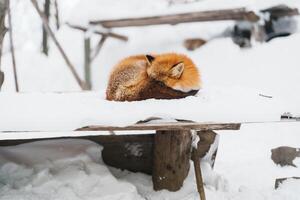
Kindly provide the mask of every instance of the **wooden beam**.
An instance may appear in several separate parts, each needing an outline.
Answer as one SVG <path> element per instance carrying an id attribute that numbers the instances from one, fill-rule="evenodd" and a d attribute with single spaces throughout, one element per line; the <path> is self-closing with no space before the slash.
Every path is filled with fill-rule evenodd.
<path id="1" fill-rule="evenodd" d="M 161 16 L 146 17 L 138 18 L 129 18 L 113 20 L 98 20 L 89 22 L 92 25 L 100 25 L 106 28 L 124 27 L 135 26 L 159 25 L 164 24 L 169 24 L 173 25 L 181 23 L 194 22 L 208 21 L 229 20 L 237 20 L 258 21 L 259 17 L 252 11 L 248 11 L 244 8 L 238 8 L 236 9 L 229 9 L 219 10 L 205 11 L 185 13 L 180 14 L 176 14 Z"/>
<path id="2" fill-rule="evenodd" d="M 69 137 L 50 138 L 34 139 L 22 139 L 4 140 L 0 140 L 0 146 L 9 146 L 22 144 L 32 142 L 45 140 L 62 139 L 85 139 L 90 140 L 94 142 L 103 146 L 102 154 L 102 158 L 105 163 L 110 166 L 135 172 L 140 172 L 152 175 L 153 148 L 154 134 L 142 134 L 138 135 L 134 135 L 109 135 L 91 136 Z"/>
<path id="3" fill-rule="evenodd" d="M 262 13 L 266 13 L 270 14 L 270 18 L 278 18 L 286 16 L 294 16 L 299 15 L 299 10 L 296 8 L 291 8 L 285 5 L 277 5 L 279 6 L 275 6 L 265 9 L 261 10 Z"/>
<path id="4" fill-rule="evenodd" d="M 117 142 L 123 142 L 129 140 L 133 140 L 136 142 L 142 142 L 152 140 L 154 136 L 154 133 L 150 134 L 144 134 L 124 135 L 106 135 L 86 136 L 81 136 L 73 137 L 69 136 L 65 137 L 64 136 L 60 137 L 55 137 L 37 138 L 31 139 L 33 138 L 19 139 L 12 139 L 0 140 L 0 146 L 9 146 L 22 144 L 30 142 L 41 141 L 45 140 L 62 139 L 85 139 L 90 140 L 101 145 L 105 144 L 109 144 Z"/>
<path id="5" fill-rule="evenodd" d="M 123 35 L 111 32 L 106 33 L 99 31 L 95 31 L 97 30 L 93 31 L 93 33 L 103 36 L 110 37 L 121 40 L 122 41 L 128 41 L 128 37 Z M 79 30 L 84 32 L 88 31 L 88 29 L 84 27 L 76 25 L 73 25 L 69 23 L 66 24 L 71 28 Z"/>
<path id="6" fill-rule="evenodd" d="M 241 124 L 239 123 L 207 123 L 187 122 L 172 122 L 168 123 L 161 123 L 153 124 L 149 123 L 149 124 L 145 123 L 137 124 L 129 126 L 124 127 L 114 126 L 107 126 L 95 125 L 83 127 L 75 130 L 76 131 L 116 131 L 137 130 L 239 130 Z"/>

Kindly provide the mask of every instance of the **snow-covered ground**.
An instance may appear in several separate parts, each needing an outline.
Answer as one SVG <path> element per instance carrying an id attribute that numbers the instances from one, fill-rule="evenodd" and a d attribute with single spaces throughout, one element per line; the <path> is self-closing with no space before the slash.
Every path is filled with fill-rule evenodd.
<path id="1" fill-rule="evenodd" d="M 9 130 L 29 130 L 68 131 L 88 124 L 127 125 L 151 116 L 160 116 L 170 118 L 183 118 L 199 121 L 276 121 L 285 110 L 300 115 L 300 58 L 300 32 L 285 38 L 276 39 L 264 44 L 255 43 L 251 49 L 242 50 L 233 44 L 230 38 L 217 38 L 233 22 L 218 22 L 183 24 L 175 26 L 155 26 L 139 28 L 119 28 L 112 31 L 129 36 L 128 43 L 109 38 L 100 53 L 92 65 L 93 91 L 81 93 L 55 46 L 51 42 L 49 57 L 40 54 L 41 23 L 29 0 L 12 0 L 12 8 L 18 72 L 21 94 L 15 94 L 14 89 L 11 63 L 7 36 L 5 40 L 2 67 L 6 78 L 0 94 L 0 131 Z M 54 140 L 0 148 L 0 200 L 65 199 L 182 199 L 191 200 L 198 199 L 193 169 L 192 169 L 181 190 L 174 193 L 166 191 L 154 192 L 152 188 L 151 177 L 140 173 L 121 172 L 104 165 L 100 156 L 101 146 L 84 140 Z M 221 136 L 219 149 L 214 171 L 210 169 L 206 163 L 202 163 L 206 185 L 207 200 L 233 200 L 300 200 L 300 181 L 288 181 L 277 190 L 273 190 L 275 179 L 281 177 L 300 176 L 299 168 L 276 166 L 270 158 L 272 148 L 285 145 L 300 148 L 300 122 L 284 123 L 250 124 L 243 125 L 240 131 L 219 131 Z M 104 92 L 111 68 L 123 57 L 134 54 L 171 51 L 185 53 L 193 59 L 201 71 L 203 82 L 203 89 L 197 96 L 179 100 L 147 100 L 142 102 L 120 103 L 104 101 Z M 169 5 L 167 1 L 155 0 L 140 1 L 136 0 L 99 0 L 60 0 L 62 22 L 85 25 L 88 19 L 98 19 L 173 13 L 201 10 L 238 7 L 245 6 L 255 10 L 283 3 L 300 8 L 300 3 L 296 0 L 283 1 L 275 0 L 262 1 L 232 0 L 202 0 L 187 4 L 179 3 Z M 65 24 L 55 33 L 82 77 L 83 71 L 83 33 L 71 29 Z M 70 132 L 60 132 L 28 133 L 0 133 L 0 139 L 14 138 L 53 137 L 74 134 Z M 182 47 L 183 40 L 192 37 L 200 37 L 211 40 L 199 49 L 191 52 Z M 54 91 L 64 91 L 68 94 L 50 93 Z M 294 161 L 300 168 L 300 158 Z M 258 94 L 273 96 L 266 99 Z M 97 41 L 97 37 L 93 37 L 93 46 Z"/>
<path id="2" fill-rule="evenodd" d="M 140 199 L 151 199 L 194 200 L 199 199 L 196 188 L 194 172 L 192 166 L 189 174 L 181 190 L 177 192 L 169 192 L 165 190 L 157 192 L 153 191 L 151 176 L 140 173 L 132 173 L 108 167 L 104 164 L 101 158 L 101 147 L 89 141 L 71 139 L 73 140 L 55 140 L 30 143 L 17 146 L 0 148 L 0 199 L 7 200 L 45 200 L 52 199 L 81 200 L 108 199 L 112 200 L 119 199 L 131 200 Z M 291 123 L 284 126 L 277 124 L 248 125 L 243 127 L 239 132 L 233 131 L 222 131 L 219 149 L 214 171 L 211 170 L 209 165 L 205 162 L 201 165 L 206 185 L 205 189 L 208 200 L 215 200 L 299 200 L 299 194 L 300 182 L 291 180 L 286 182 L 274 191 L 275 178 L 281 177 L 300 176 L 300 169 L 291 167 L 280 167 L 275 165 L 270 158 L 271 153 L 270 149 L 282 145 L 290 145 L 295 146 L 299 145 L 300 137 L 298 133 L 300 125 L 295 123 Z M 300 159 L 295 159 L 295 164 L 300 166 Z"/>

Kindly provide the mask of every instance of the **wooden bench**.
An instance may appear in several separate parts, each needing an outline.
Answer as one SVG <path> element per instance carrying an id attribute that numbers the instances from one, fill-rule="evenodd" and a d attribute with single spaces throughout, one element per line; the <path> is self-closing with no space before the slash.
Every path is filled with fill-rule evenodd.
<path id="1" fill-rule="evenodd" d="M 201 200 L 205 199 L 203 183 L 200 166 L 200 161 L 208 151 L 216 136 L 215 130 L 240 130 L 240 123 L 199 123 L 182 120 L 178 122 L 166 123 L 155 123 L 141 122 L 128 127 L 108 126 L 104 126 L 96 125 L 79 128 L 74 131 L 75 135 L 77 131 L 108 131 L 112 132 L 117 131 L 155 131 L 155 134 L 139 134 L 127 135 L 121 134 L 89 136 L 85 136 L 75 137 L 91 140 L 99 144 L 103 145 L 102 157 L 105 163 L 111 166 L 136 172 L 142 172 L 153 175 L 152 176 L 154 190 L 159 190 L 166 189 L 170 191 L 176 191 L 180 189 L 190 169 L 190 158 L 194 163 L 195 172 L 197 183 L 197 189 L 200 194 Z M 42 139 L 27 139 L 23 140 L 4 140 L 0 141 L 0 146 L 15 145 L 27 142 L 37 141 Z M 198 135 L 200 140 L 193 149 L 192 135 Z"/>

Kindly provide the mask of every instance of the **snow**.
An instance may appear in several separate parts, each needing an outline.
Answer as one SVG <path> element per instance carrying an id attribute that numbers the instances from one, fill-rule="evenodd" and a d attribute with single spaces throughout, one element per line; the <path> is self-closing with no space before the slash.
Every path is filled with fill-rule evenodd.
<path id="1" fill-rule="evenodd" d="M 129 42 L 124 42 L 110 38 L 106 42 L 97 58 L 92 63 L 92 75 L 93 91 L 82 93 L 54 45 L 50 41 L 50 50 L 48 58 L 40 53 L 41 23 L 29 0 L 13 0 L 12 7 L 17 64 L 21 93 L 14 93 L 13 77 L 7 36 L 5 40 L 1 70 L 5 72 L 6 78 L 0 94 L 0 131 L 47 130 L 43 132 L 11 132 L 1 133 L 0 139 L 33 138 L 43 138 L 67 136 L 75 136 L 71 130 L 90 124 L 126 126 L 150 117 L 162 117 L 164 121 L 171 121 L 175 118 L 186 119 L 202 122 L 233 122 L 278 121 L 282 112 L 290 112 L 294 115 L 300 114 L 300 83 L 299 65 L 300 37 L 299 31 L 289 37 L 272 40 L 268 43 L 254 43 L 252 48 L 243 51 L 232 43 L 231 39 L 220 37 L 233 22 L 210 22 L 183 24 L 175 26 L 153 26 L 138 28 L 118 28 L 111 31 L 129 36 Z M 151 177 L 144 174 L 118 170 L 105 165 L 100 157 L 102 147 L 90 141 L 73 139 L 74 140 L 51 140 L 0 148 L 0 200 L 68 199 L 83 200 L 106 199 L 155 199 L 190 200 L 199 199 L 196 187 L 193 167 L 179 192 L 153 191 Z M 243 124 L 240 131 L 217 131 L 220 135 L 217 159 L 213 171 L 207 162 L 201 162 L 204 177 L 207 200 L 300 200 L 300 181 L 294 180 L 285 181 L 278 190 L 274 189 L 275 178 L 300 176 L 299 168 L 276 166 L 271 159 L 271 149 L 280 146 L 290 146 L 299 148 L 300 134 L 300 124 L 296 122 L 284 122 L 280 123 L 253 123 Z M 154 52 L 159 53 L 173 51 L 184 53 L 191 57 L 200 69 L 204 85 L 198 96 L 177 100 L 148 100 L 141 102 L 108 102 L 103 98 L 109 74 L 113 66 L 122 58 L 129 55 Z M 65 0 L 60 2 L 62 26 L 55 34 L 82 78 L 83 76 L 83 44 L 84 34 L 68 27 L 65 22 L 85 26 L 89 20 L 108 19 L 166 14 L 215 9 L 245 7 L 255 10 L 283 3 L 300 8 L 299 0 L 268 0 L 264 1 L 228 0 L 201 0 L 186 4 L 177 1 L 170 5 L 169 1 L 153 0 L 140 1 L 136 0 L 121 1 L 98 0 Z M 193 52 L 187 51 L 182 44 L 184 39 L 198 37 L 209 40 L 207 44 Z M 128 149 L 137 156 L 141 153 L 138 145 L 127 145 Z M 82 132 L 75 135 L 100 134 L 110 134 L 106 132 L 86 133 Z M 98 36 L 92 36 L 92 46 L 97 43 Z M 118 132 L 116 134 L 136 134 L 136 132 Z M 294 163 L 300 167 L 300 159 L 296 157 Z M 272 96 L 267 98 L 262 95 Z"/>
<path id="2" fill-rule="evenodd" d="M 104 165 L 100 155 L 102 147 L 90 141 L 78 139 L 48 140 L 7 147 L 0 147 L 0 199 L 7 200 L 22 199 L 26 200 L 69 199 L 87 200 L 96 199 L 156 199 L 193 200 L 199 198 L 196 188 L 192 162 L 190 172 L 181 190 L 177 192 L 169 192 L 165 190 L 154 192 L 152 188 L 152 180 L 150 176 L 144 174 L 118 170 Z M 270 150 L 273 146 L 288 144 L 294 146 L 299 145 L 300 136 L 296 133 L 300 128 L 299 124 L 292 123 L 287 127 L 279 124 L 261 125 L 246 125 L 238 134 L 234 131 L 223 131 L 214 171 L 207 162 L 201 163 L 205 183 L 207 199 L 216 200 L 230 199 L 239 200 L 250 200 L 254 199 L 263 200 L 279 199 L 284 200 L 299 200 L 299 193 L 300 181 L 290 180 L 283 183 L 278 190 L 274 190 L 275 178 L 295 176 L 300 176 L 300 169 L 291 167 L 280 167 L 275 165 L 270 158 Z M 265 133 L 257 135 L 252 131 L 259 131 Z M 295 164 L 300 165 L 300 159 L 296 159 Z M 273 140 L 264 141 L 268 137 Z M 285 137 L 281 138 L 284 132 Z M 254 144 L 254 146 L 246 144 Z"/>
<path id="3" fill-rule="evenodd" d="M 138 102 L 114 102 L 103 99 L 104 94 L 100 95 L 94 92 L 59 94 L 48 93 L 40 94 L 27 93 L 21 94 L 0 94 L 0 122 L 0 131 L 71 131 L 88 125 L 119 126 L 131 125 L 139 121 L 152 117 L 157 117 L 179 119 L 183 119 L 206 123 L 252 122 L 261 121 L 279 121 L 282 113 L 290 107 L 282 106 L 280 99 L 273 98 L 271 99 L 259 96 L 259 93 L 239 88 L 230 91 L 212 90 L 207 91 L 203 90 L 195 97 L 190 97 L 178 100 L 156 100 L 152 99 Z"/>
<path id="4" fill-rule="evenodd" d="M 51 140 L 20 145 L 13 147 L 0 147 L 0 200 L 33 200 L 37 199 L 41 200 L 52 199 L 81 200 L 101 199 L 106 200 L 122 199 L 127 200 L 135 200 L 142 199 L 133 185 L 129 183 L 119 181 L 109 172 L 108 168 L 104 165 L 101 156 L 100 158 L 102 148 L 92 142 L 85 140 Z"/>

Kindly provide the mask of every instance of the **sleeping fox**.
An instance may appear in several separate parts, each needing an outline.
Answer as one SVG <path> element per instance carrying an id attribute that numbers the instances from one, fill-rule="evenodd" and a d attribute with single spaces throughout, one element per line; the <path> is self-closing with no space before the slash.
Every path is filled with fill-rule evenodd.
<path id="1" fill-rule="evenodd" d="M 111 73 L 106 92 L 106 100 L 125 101 L 130 101 L 143 100 L 152 98 L 159 99 L 177 99 L 196 94 L 200 88 L 201 84 L 199 71 L 191 59 L 184 55 L 173 53 L 165 53 L 167 54 L 153 55 L 139 55 L 128 57 L 120 61 L 115 67 Z"/>

